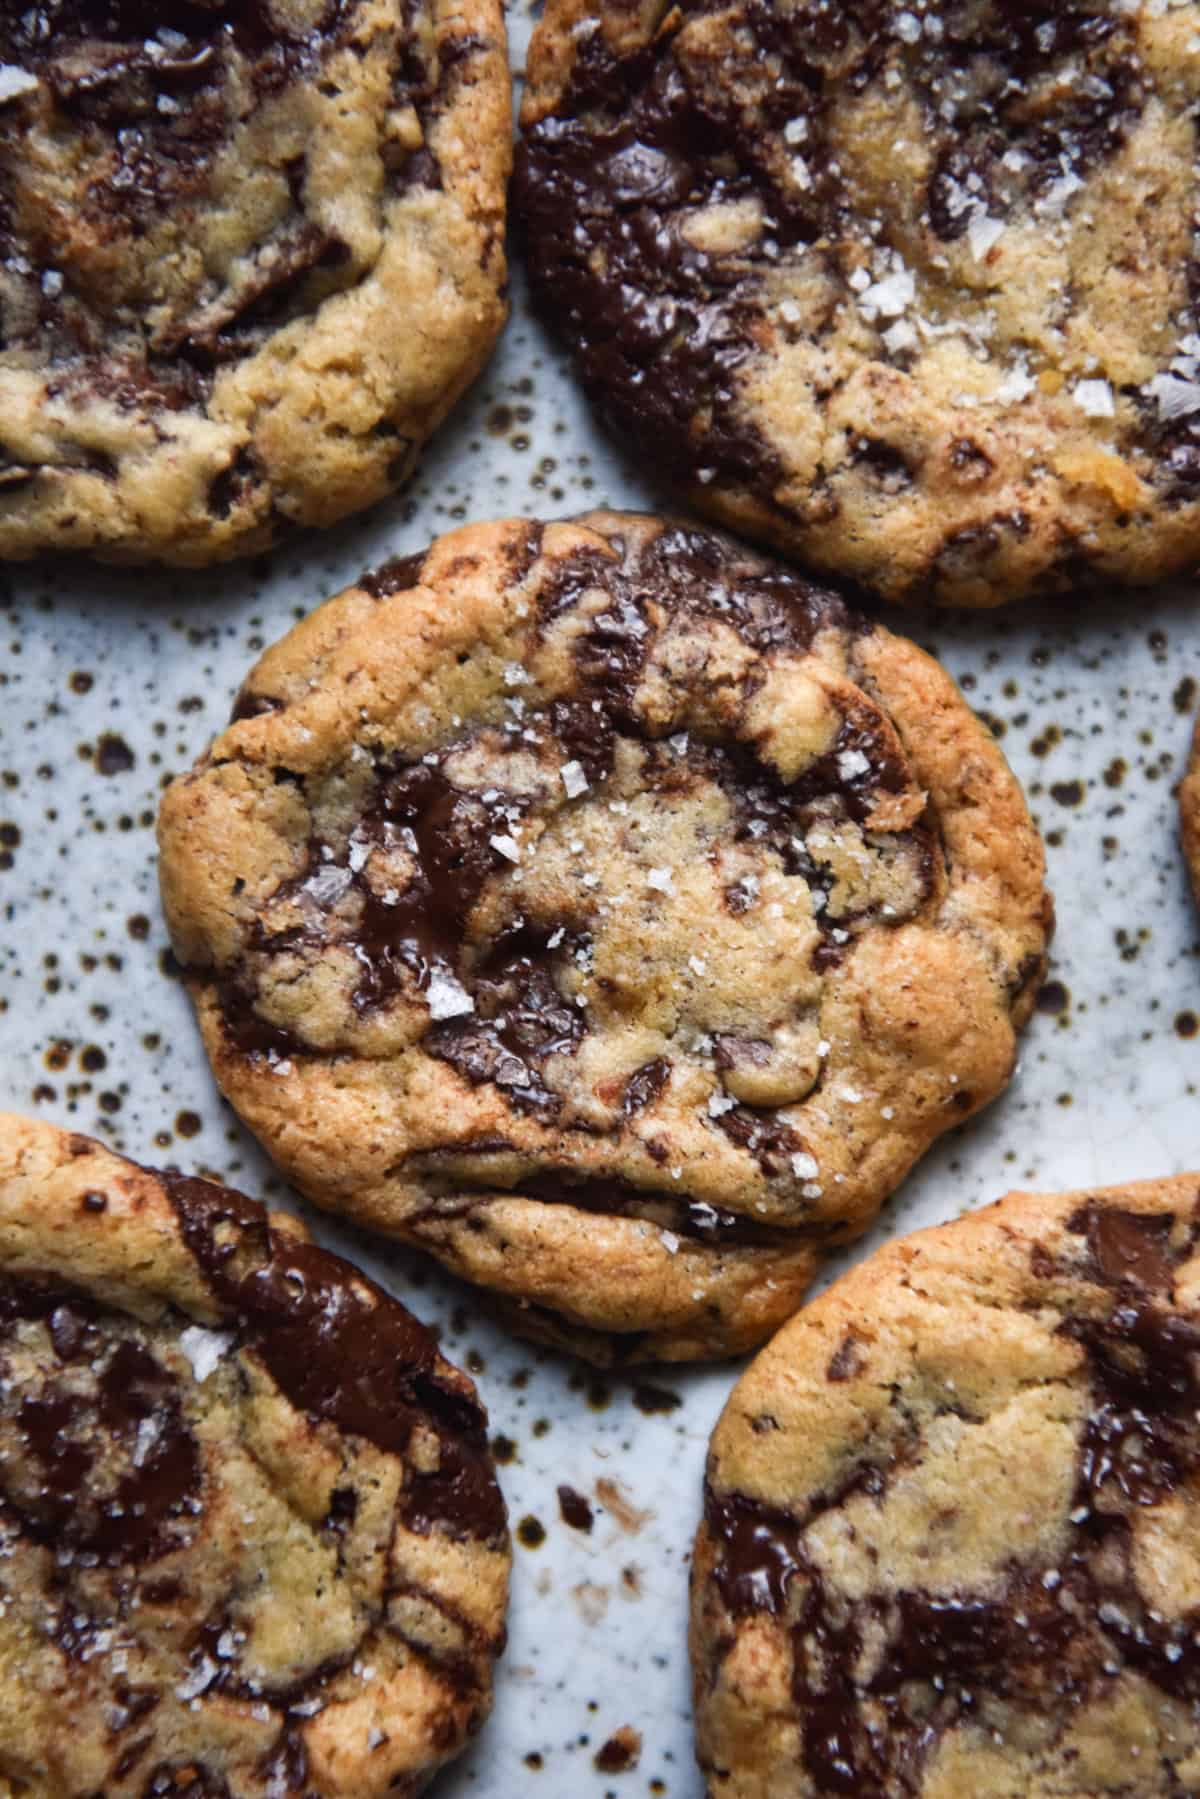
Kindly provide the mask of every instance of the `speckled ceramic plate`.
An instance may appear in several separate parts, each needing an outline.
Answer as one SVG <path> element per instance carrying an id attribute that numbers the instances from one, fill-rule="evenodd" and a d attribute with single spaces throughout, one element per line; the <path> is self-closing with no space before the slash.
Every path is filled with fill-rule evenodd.
<path id="1" fill-rule="evenodd" d="M 292 1203 L 214 1089 L 185 997 L 171 970 L 155 884 L 153 818 L 161 786 L 207 744 L 256 652 L 367 565 L 418 547 L 457 521 L 511 513 L 562 516 L 597 504 L 652 507 L 662 499 L 597 433 L 559 355 L 529 319 L 518 278 L 513 319 L 490 371 L 439 439 L 409 495 L 329 535 L 305 538 L 261 562 L 194 577 L 38 566 L 0 574 L 6 629 L 0 667 L 0 1103 L 91 1131 L 133 1157 L 207 1171 L 277 1202 Z M 1177 848 L 1174 787 L 1183 766 L 1200 668 L 1196 594 L 1180 591 L 1121 598 L 1088 591 L 1069 603 L 991 615 L 892 619 L 941 657 L 1000 736 L 1046 835 L 1060 921 L 1053 970 L 1008 1095 L 918 1165 L 869 1242 L 956 1215 L 1018 1185 L 1081 1187 L 1200 1165 L 1200 937 Z M 623 1384 L 528 1349 L 480 1318 L 470 1291 L 318 1216 L 316 1234 L 354 1256 L 443 1329 L 448 1352 L 476 1373 L 490 1412 L 517 1544 L 510 1641 L 491 1724 L 437 1791 L 447 1799 L 661 1794 L 698 1799 L 703 1787 L 692 1761 L 685 1638 L 686 1578 L 707 1437 L 737 1369 L 662 1371 Z M 586 1533 L 564 1520 L 560 1487 L 586 1499 L 594 1521 Z"/>

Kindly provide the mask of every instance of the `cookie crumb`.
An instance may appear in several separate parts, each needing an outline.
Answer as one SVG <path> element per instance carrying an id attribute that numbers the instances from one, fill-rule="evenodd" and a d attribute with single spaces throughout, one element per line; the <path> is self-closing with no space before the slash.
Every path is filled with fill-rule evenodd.
<path id="1" fill-rule="evenodd" d="M 593 1764 L 597 1771 L 608 1773 L 618 1773 L 630 1771 L 638 1765 L 642 1748 L 642 1736 L 631 1725 L 623 1725 L 609 1737 L 593 1757 Z"/>

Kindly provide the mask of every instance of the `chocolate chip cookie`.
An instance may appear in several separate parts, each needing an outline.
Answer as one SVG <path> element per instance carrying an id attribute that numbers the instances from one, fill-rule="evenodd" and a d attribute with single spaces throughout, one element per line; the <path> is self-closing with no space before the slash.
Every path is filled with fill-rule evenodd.
<path id="1" fill-rule="evenodd" d="M 1141 1799 L 1194 1792 L 1200 1768 L 1200 1553 L 1197 1536 L 1200 1459 L 1200 1175 L 1081 1194 L 1012 1196 L 986 1211 L 893 1244 L 847 1275 L 784 1329 L 738 1384 L 714 1433 L 692 1585 L 692 1644 L 699 1751 L 711 1799 L 781 1799 L 847 1794 L 893 1799 L 1094 1799 L 1109 1793 Z"/>
<path id="2" fill-rule="evenodd" d="M 89 1139 L 13 1116 L 0 1116 L 0 1740 L 0 1793 L 72 1799 L 269 1799 L 415 1795 L 486 1717 L 503 1630 L 509 1560 L 504 1507 L 488 1453 L 485 1418 L 470 1381 L 440 1357 L 431 1333 L 350 1265 L 313 1245 L 296 1222 L 209 1181 L 143 1169 Z"/>
<path id="3" fill-rule="evenodd" d="M 530 52 L 517 196 L 536 296 L 576 352 L 587 387 L 609 422 L 712 516 L 895 599 L 980 607 L 1101 578 L 1150 583 L 1200 556 L 1200 330 L 1195 233 L 1200 7 L 1103 0 L 911 0 L 687 0 L 608 8 L 586 0 L 549 0 Z"/>
<path id="4" fill-rule="evenodd" d="M 327 524 L 389 492 L 411 472 L 418 449 L 483 363 L 504 320 L 504 190 L 510 163 L 510 96 L 502 12 L 497 0 L 109 0 L 50 0 L 0 9 L 0 558 L 81 549 L 110 560 L 202 563 L 267 547 L 287 526 Z"/>
<path id="5" fill-rule="evenodd" d="M 910 643 L 850 612 L 836 596 L 706 530 L 611 512 L 546 526 L 519 519 L 467 527 L 362 580 L 295 627 L 252 671 L 228 728 L 163 798 L 160 871 L 167 919 L 221 1089 L 293 1181 L 315 1202 L 423 1247 L 503 1299 L 516 1327 L 598 1359 L 714 1356 L 754 1345 L 794 1309 L 825 1249 L 859 1232 L 928 1144 L 1002 1090 L 1042 971 L 1049 919 L 1040 843 L 1001 753 L 943 671 Z"/>

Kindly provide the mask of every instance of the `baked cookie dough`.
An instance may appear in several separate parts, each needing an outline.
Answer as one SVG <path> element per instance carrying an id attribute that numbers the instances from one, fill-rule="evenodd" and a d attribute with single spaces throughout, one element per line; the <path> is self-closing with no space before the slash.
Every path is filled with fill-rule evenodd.
<path id="1" fill-rule="evenodd" d="M 0 1117 L 0 1793 L 37 1799 L 279 1799 L 349 1799 L 418 1793 L 489 1712 L 493 1661 L 503 1645 L 509 1557 L 504 1508 L 488 1452 L 485 1416 L 469 1380 L 440 1357 L 431 1333 L 350 1265 L 310 1243 L 299 1224 L 217 1184 L 137 1167 L 90 1139 L 14 1116 Z"/>
<path id="2" fill-rule="evenodd" d="M 576 352 L 586 385 L 612 427 L 713 517 L 899 601 L 983 606 L 1103 579 L 1151 583 L 1200 558 L 1200 337 L 1196 245 L 1200 6 L 1116 0 L 888 0 L 652 0 L 634 8 L 549 0 L 530 50 L 516 200 L 538 302 Z"/>
<path id="3" fill-rule="evenodd" d="M 1003 1089 L 1043 968 L 1049 917 L 1040 844 L 1003 756 L 944 671 L 911 644 L 849 612 L 836 596 L 710 532 L 652 518 L 602 513 L 569 523 L 498 522 L 460 529 L 331 599 L 267 653 L 248 678 L 230 726 L 163 798 L 160 875 L 167 918 L 221 1090 L 296 1185 L 317 1203 L 423 1247 L 504 1300 L 515 1327 L 596 1358 L 690 1358 L 734 1353 L 763 1339 L 796 1305 L 826 1249 L 860 1232 L 927 1145 Z"/>
<path id="4" fill-rule="evenodd" d="M 1200 1175 L 1078 1194 L 1014 1195 L 981 1213 L 889 1245 L 803 1310 L 738 1382 L 714 1434 L 692 1581 L 692 1646 L 699 1753 L 711 1799 L 782 1799 L 849 1794 L 882 1799 L 1168 1799 L 1200 1785 L 1200 1253 Z"/>
<path id="5" fill-rule="evenodd" d="M 157 8 L 125 0 L 52 0 L 0 11 L 0 558 L 79 549 L 109 560 L 200 564 L 265 548 L 291 525 L 325 525 L 382 497 L 409 475 L 421 445 L 484 362 L 503 322 L 505 186 L 510 164 L 510 94 L 502 9 L 491 0 L 175 0 Z"/>

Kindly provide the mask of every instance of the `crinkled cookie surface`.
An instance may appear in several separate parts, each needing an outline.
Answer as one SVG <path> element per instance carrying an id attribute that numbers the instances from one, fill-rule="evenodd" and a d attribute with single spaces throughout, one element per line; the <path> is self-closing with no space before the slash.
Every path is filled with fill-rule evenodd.
<path id="1" fill-rule="evenodd" d="M 598 514 L 564 525 L 513 520 L 461 529 L 332 599 L 269 651 L 246 681 L 231 725 L 163 799 L 160 868 L 167 917 L 221 1088 L 291 1178 L 316 1202 L 418 1244 L 504 1299 L 514 1325 L 597 1358 L 722 1355 L 759 1341 L 792 1310 L 826 1248 L 860 1231 L 926 1146 L 1002 1089 L 1041 974 L 1049 922 L 1041 846 L 1002 754 L 944 673 L 912 645 L 850 612 L 835 596 L 709 532 L 635 515 Z"/>

